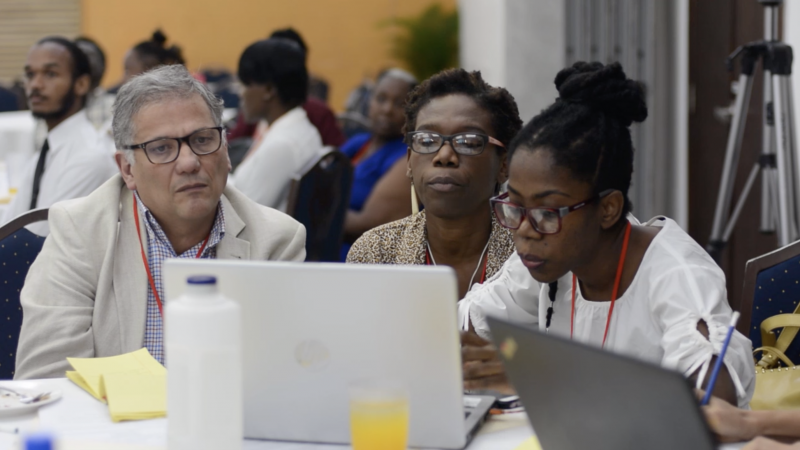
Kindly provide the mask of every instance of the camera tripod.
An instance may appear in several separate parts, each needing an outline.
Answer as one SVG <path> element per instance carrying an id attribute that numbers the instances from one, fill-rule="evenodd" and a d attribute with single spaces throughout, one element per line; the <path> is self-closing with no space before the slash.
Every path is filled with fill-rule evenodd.
<path id="1" fill-rule="evenodd" d="M 764 7 L 764 40 L 751 42 L 737 48 L 727 59 L 728 70 L 732 70 L 734 60 L 741 55 L 741 68 L 717 201 L 711 235 L 707 248 L 712 257 L 718 262 L 757 178 L 761 174 L 762 189 L 761 194 L 760 231 L 765 234 L 777 231 L 778 245 L 782 247 L 798 239 L 798 216 L 800 212 L 800 155 L 796 154 L 794 112 L 791 75 L 793 54 L 790 46 L 778 40 L 778 10 L 783 0 L 758 0 Z M 761 60 L 764 75 L 763 92 L 762 147 L 758 162 L 752 168 L 742 191 L 731 214 L 730 206 L 753 83 L 753 78 L 756 66 Z"/>

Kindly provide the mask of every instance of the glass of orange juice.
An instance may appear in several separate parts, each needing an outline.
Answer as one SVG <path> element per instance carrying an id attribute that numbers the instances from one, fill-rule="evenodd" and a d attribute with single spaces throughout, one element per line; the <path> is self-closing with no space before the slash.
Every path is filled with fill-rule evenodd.
<path id="1" fill-rule="evenodd" d="M 409 410 L 407 393 L 401 384 L 389 381 L 382 382 L 376 381 L 365 381 L 352 384 L 350 388 L 350 408 L 351 440 L 353 450 L 406 450 L 408 437 Z"/>

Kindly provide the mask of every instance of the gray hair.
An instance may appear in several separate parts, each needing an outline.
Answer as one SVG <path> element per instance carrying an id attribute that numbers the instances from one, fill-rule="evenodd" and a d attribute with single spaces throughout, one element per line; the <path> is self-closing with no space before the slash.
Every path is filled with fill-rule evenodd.
<path id="1" fill-rule="evenodd" d="M 405 82 L 412 86 L 412 90 L 418 83 L 416 77 L 409 72 L 399 68 L 390 68 L 380 73 L 378 77 L 377 76 L 376 84 L 385 78 L 391 78 L 400 80 Z"/>
<path id="2" fill-rule="evenodd" d="M 194 78 L 183 65 L 177 64 L 159 67 L 134 77 L 122 86 L 117 94 L 113 109 L 112 130 L 116 148 L 122 152 L 129 163 L 134 164 L 134 150 L 121 150 L 124 145 L 132 145 L 136 131 L 133 119 L 138 112 L 146 105 L 168 99 L 187 99 L 199 94 L 208 106 L 212 117 L 217 126 L 222 126 L 223 101 L 215 97 L 205 85 Z"/>

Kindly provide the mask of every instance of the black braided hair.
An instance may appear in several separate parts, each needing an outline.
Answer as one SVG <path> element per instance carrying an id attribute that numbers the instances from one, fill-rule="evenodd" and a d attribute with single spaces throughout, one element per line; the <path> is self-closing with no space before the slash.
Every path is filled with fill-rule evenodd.
<path id="1" fill-rule="evenodd" d="M 557 165 L 569 169 L 575 177 L 592 185 L 594 195 L 609 189 L 619 190 L 625 199 L 620 221 L 632 210 L 628 195 L 633 169 L 633 149 L 629 127 L 634 122 L 641 122 L 648 116 L 644 90 L 640 83 L 627 78 L 619 62 L 610 64 L 578 62 L 572 66 L 560 71 L 554 80 L 560 96 L 555 102 L 530 121 L 511 142 L 508 153 L 509 163 L 517 149 L 521 147 L 529 151 L 544 149 L 549 150 Z M 551 305 L 547 312 L 547 327 L 549 327 L 558 286 L 557 281 L 549 284 L 549 297 Z"/>
<path id="2" fill-rule="evenodd" d="M 517 105 L 513 97 L 506 89 L 492 86 L 484 81 L 479 71 L 468 72 L 462 68 L 445 70 L 434 75 L 414 88 L 407 96 L 405 112 L 406 120 L 403 133 L 414 131 L 418 114 L 421 109 L 433 99 L 453 94 L 462 94 L 470 97 L 490 114 L 495 137 L 507 147 L 522 126 Z"/>
<path id="3" fill-rule="evenodd" d="M 634 122 L 641 122 L 648 116 L 643 87 L 640 83 L 627 78 L 619 63 L 608 64 L 579 62 L 559 72 L 555 80 L 559 95 L 557 101 L 532 119 L 513 140 L 508 151 L 509 162 L 518 148 L 522 147 L 528 150 L 545 149 L 549 150 L 557 165 L 568 168 L 575 177 L 592 185 L 594 194 L 610 189 L 619 190 L 625 198 L 625 203 L 620 217 L 623 221 L 632 208 L 628 195 L 633 169 L 633 149 L 629 127 Z"/>

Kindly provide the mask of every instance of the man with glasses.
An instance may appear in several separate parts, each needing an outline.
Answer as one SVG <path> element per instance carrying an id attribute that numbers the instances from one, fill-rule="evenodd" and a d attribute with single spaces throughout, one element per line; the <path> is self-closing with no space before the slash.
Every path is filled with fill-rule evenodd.
<path id="1" fill-rule="evenodd" d="M 163 305 L 162 263 L 167 258 L 208 258 L 303 261 L 305 254 L 305 228 L 286 215 L 255 203 L 238 191 L 226 185 L 230 165 L 221 117 L 223 105 L 181 65 L 164 66 L 132 79 L 120 89 L 115 105 L 113 125 L 119 173 L 88 197 L 55 205 L 50 212 L 51 234 L 31 268 L 21 295 L 24 317 L 17 355 L 16 378 L 62 377 L 68 366 L 65 357 L 100 357 L 117 355 L 146 347 L 157 360 L 164 362 L 161 313 Z"/>

